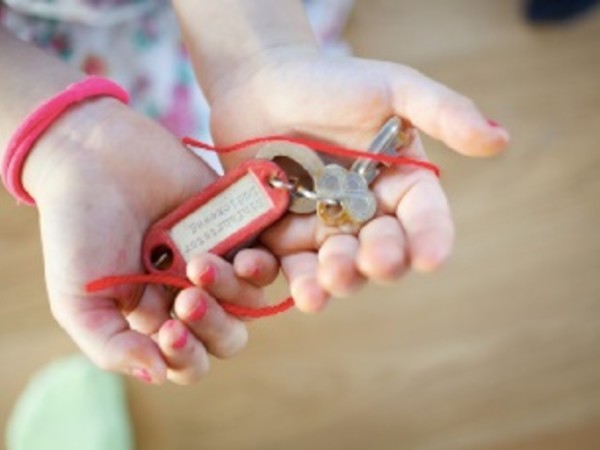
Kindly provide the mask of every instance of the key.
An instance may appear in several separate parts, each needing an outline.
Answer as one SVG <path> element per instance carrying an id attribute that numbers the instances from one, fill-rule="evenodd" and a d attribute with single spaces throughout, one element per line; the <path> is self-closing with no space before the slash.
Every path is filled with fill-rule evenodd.
<path id="1" fill-rule="evenodd" d="M 399 139 L 401 131 L 401 120 L 397 117 L 391 117 L 382 127 L 370 145 L 368 151 L 375 154 L 396 155 L 396 147 L 400 144 Z M 366 158 L 356 159 L 352 166 L 351 170 L 363 176 L 369 186 L 372 183 L 379 173 L 378 167 L 384 163 Z"/>
<path id="2" fill-rule="evenodd" d="M 374 194 L 370 191 L 369 186 L 379 174 L 379 167 L 386 164 L 367 158 L 362 158 L 355 161 L 346 179 L 346 185 L 343 190 L 344 196 L 341 201 L 341 205 L 345 213 L 345 218 L 354 223 L 361 224 L 367 222 L 377 213 L 377 203 Z M 401 130 L 402 122 L 398 117 L 393 117 L 385 123 L 376 136 L 369 147 L 370 153 L 393 155 L 397 153 L 396 146 L 405 144 L 408 138 Z"/>
<path id="3" fill-rule="evenodd" d="M 366 158 L 360 158 L 353 163 L 349 171 L 340 166 L 334 165 L 327 165 L 325 173 L 330 179 L 320 180 L 316 193 L 321 201 L 316 209 L 322 221 L 329 225 L 340 226 L 347 222 L 362 224 L 369 220 L 375 215 L 377 208 L 376 198 L 368 187 L 378 175 L 380 162 Z M 401 119 L 393 117 L 385 123 L 376 136 L 369 147 L 369 151 L 373 153 L 394 155 L 401 135 Z M 338 202 L 337 208 L 323 204 L 323 198 Z M 325 185 L 333 183 L 336 187 L 325 189 Z"/>
<path id="4" fill-rule="evenodd" d="M 341 202 L 345 179 L 348 171 L 340 165 L 334 164 L 328 164 L 325 168 L 320 178 L 318 178 L 315 187 L 315 193 L 318 199 L 317 204 L 317 215 L 327 226 L 337 226 L 347 221 Z"/>
<path id="5" fill-rule="evenodd" d="M 322 175 L 325 169 L 325 165 L 320 157 L 309 147 L 298 144 L 283 142 L 274 142 L 261 146 L 255 157 L 273 161 L 285 171 L 289 180 L 295 185 L 289 209 L 289 211 L 300 214 L 306 214 L 315 212 L 317 203 L 315 197 L 310 194 L 314 191 L 316 182 Z"/>
<path id="6" fill-rule="evenodd" d="M 327 226 L 339 226 L 349 222 L 358 224 L 366 222 L 375 214 L 377 206 L 375 196 L 369 189 L 367 182 L 360 174 L 348 170 L 338 164 L 330 164 L 325 167 L 323 175 L 318 179 L 316 187 L 316 194 L 319 200 L 317 206 L 317 213 L 319 217 Z"/>
<path id="7" fill-rule="evenodd" d="M 146 233 L 142 245 L 142 261 L 148 273 L 173 275 L 186 278 L 186 265 L 195 254 L 209 252 L 225 257 L 232 257 L 236 251 L 252 242 L 262 231 L 275 222 L 287 211 L 291 196 L 288 190 L 273 187 L 270 182 L 274 177 L 287 182 L 286 173 L 277 165 L 269 160 L 248 160 L 210 185 L 197 195 L 188 200 L 151 226 Z"/>
<path id="8" fill-rule="evenodd" d="M 359 173 L 352 171 L 347 171 L 342 190 L 342 195 L 340 203 L 344 213 L 345 218 L 350 222 L 357 224 L 361 224 L 366 222 L 372 218 L 376 213 L 377 209 L 377 203 L 376 198 L 369 188 L 369 184 L 365 178 Z"/>

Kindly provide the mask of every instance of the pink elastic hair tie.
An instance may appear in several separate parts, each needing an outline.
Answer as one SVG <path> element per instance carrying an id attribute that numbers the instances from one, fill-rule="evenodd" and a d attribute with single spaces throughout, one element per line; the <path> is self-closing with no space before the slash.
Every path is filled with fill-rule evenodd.
<path id="1" fill-rule="evenodd" d="M 129 97 L 125 90 L 110 80 L 95 76 L 91 76 L 69 85 L 66 89 L 37 107 L 17 129 L 10 140 L 2 162 L 1 172 L 2 180 L 8 191 L 21 203 L 34 206 L 36 202 L 25 189 L 22 183 L 22 172 L 28 156 L 37 141 L 48 128 L 70 107 L 87 99 L 100 96 L 114 97 L 124 103 L 128 103 Z"/>

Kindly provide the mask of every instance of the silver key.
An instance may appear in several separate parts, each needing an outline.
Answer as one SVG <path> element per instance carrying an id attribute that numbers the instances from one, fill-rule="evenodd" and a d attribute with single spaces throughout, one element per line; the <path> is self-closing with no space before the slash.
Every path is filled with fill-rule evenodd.
<path id="1" fill-rule="evenodd" d="M 355 194 L 346 198 L 341 202 L 346 214 L 351 221 L 358 223 L 363 223 L 368 221 L 376 214 L 377 208 L 377 203 L 374 194 L 369 190 L 369 186 L 379 174 L 379 167 L 386 164 L 367 158 L 360 158 L 352 166 L 347 181 L 357 187 L 349 185 L 345 188 L 345 192 L 353 192 Z M 369 148 L 369 152 L 377 154 L 396 155 L 398 145 L 405 142 L 400 142 L 400 136 L 404 137 L 401 131 L 402 124 L 400 119 L 396 117 L 392 117 L 383 126 L 372 142 Z"/>
<path id="2" fill-rule="evenodd" d="M 397 117 L 393 117 L 385 123 L 376 136 L 369 147 L 368 151 L 375 154 L 396 155 L 396 149 L 399 144 L 399 138 L 401 131 L 401 120 Z M 366 180 L 368 185 L 372 183 L 379 173 L 378 167 L 384 163 L 366 158 L 360 158 L 354 162 L 351 167 L 351 171 L 358 173 Z"/>
<path id="3" fill-rule="evenodd" d="M 363 176 L 356 172 L 350 171 L 346 171 L 340 204 L 348 220 L 354 223 L 364 223 L 373 217 L 377 210 L 377 204 L 375 195 L 370 191 L 368 183 Z"/>
<path id="4" fill-rule="evenodd" d="M 325 169 L 325 165 L 319 156 L 309 147 L 293 143 L 281 142 L 273 142 L 261 146 L 256 155 L 257 158 L 272 160 L 283 169 L 295 185 L 291 187 L 292 193 L 292 199 L 288 209 L 292 212 L 302 214 L 306 214 L 315 212 L 317 206 L 317 202 L 313 193 L 317 180 L 321 178 Z"/>
<path id="5" fill-rule="evenodd" d="M 316 186 L 316 194 L 318 199 L 317 212 L 321 220 L 326 224 L 332 226 L 339 226 L 346 223 L 364 223 L 375 214 L 377 207 L 375 195 L 369 190 L 367 182 L 360 174 L 348 170 L 336 164 L 330 164 L 325 167 L 322 177 L 318 179 Z"/>
<path id="6" fill-rule="evenodd" d="M 386 164 L 367 158 L 360 158 L 355 161 L 349 170 L 337 164 L 328 164 L 316 184 L 317 212 L 322 221 L 329 225 L 341 226 L 346 223 L 362 224 L 368 221 L 376 214 L 377 208 L 376 198 L 369 187 L 379 173 L 379 167 Z M 397 117 L 392 117 L 382 127 L 370 145 L 368 151 L 374 154 L 396 155 L 397 146 L 406 144 L 409 136 L 402 132 L 402 121 Z"/>
<path id="7" fill-rule="evenodd" d="M 323 174 L 316 184 L 316 193 L 319 200 L 317 211 L 320 218 L 327 224 L 339 226 L 348 222 L 361 224 L 367 222 L 377 213 L 377 203 L 374 194 L 370 191 L 369 186 L 379 174 L 379 168 L 383 163 L 367 158 L 360 158 L 353 163 L 350 170 L 335 164 L 327 165 Z M 406 142 L 400 142 L 400 137 L 405 138 L 401 130 L 402 122 L 398 117 L 392 117 L 382 127 L 370 145 L 368 151 L 377 154 L 396 155 L 397 146 Z M 339 206 L 335 207 L 325 204 L 324 199 L 337 201 Z"/>
<path id="8" fill-rule="evenodd" d="M 348 171 L 340 165 L 334 164 L 328 164 L 325 168 L 320 178 L 319 177 L 315 186 L 316 195 L 320 201 L 327 199 L 339 200 L 344 186 L 344 180 Z"/>
<path id="9" fill-rule="evenodd" d="M 369 186 L 377 176 L 379 172 L 380 162 L 367 158 L 360 158 L 354 162 L 346 178 L 346 184 L 343 190 L 344 195 L 341 201 L 341 205 L 345 212 L 347 219 L 355 223 L 365 223 L 376 214 L 377 206 L 376 198 L 370 190 Z M 381 128 L 369 147 L 369 152 L 377 154 L 395 155 L 401 131 L 401 120 L 397 117 L 392 117 Z"/>

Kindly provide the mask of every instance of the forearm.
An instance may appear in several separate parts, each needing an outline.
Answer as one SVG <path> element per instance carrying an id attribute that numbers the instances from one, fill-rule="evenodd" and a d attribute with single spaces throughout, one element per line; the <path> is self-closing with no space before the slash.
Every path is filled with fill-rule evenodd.
<path id="1" fill-rule="evenodd" d="M 4 154 L 9 140 L 14 131 L 35 108 L 39 104 L 61 91 L 69 84 L 82 78 L 83 74 L 64 63 L 17 39 L 0 25 L 0 160 Z"/>
<path id="2" fill-rule="evenodd" d="M 210 104 L 218 93 L 221 86 L 227 84 L 227 78 L 237 75 L 238 68 L 243 66 L 247 70 L 253 66 L 259 66 L 267 52 L 285 46 L 305 47 L 308 51 L 312 51 L 318 47 L 307 20 L 300 0 L 174 0 L 173 4 L 178 17 L 186 45 L 191 57 L 197 77 Z M 256 64 L 252 64 L 252 60 L 256 60 Z"/>
<path id="3" fill-rule="evenodd" d="M 0 26 L 0 162 L 4 157 L 11 137 L 19 126 L 36 108 L 40 104 L 63 90 L 70 84 L 81 79 L 83 74 L 57 59 L 28 44 L 21 41 Z M 36 145 L 36 151 L 31 153 L 27 161 L 26 168 L 23 174 L 23 182 L 28 191 L 33 195 L 31 180 L 37 178 L 46 159 L 46 151 L 38 151 L 38 147 L 48 147 L 43 145 Z"/>

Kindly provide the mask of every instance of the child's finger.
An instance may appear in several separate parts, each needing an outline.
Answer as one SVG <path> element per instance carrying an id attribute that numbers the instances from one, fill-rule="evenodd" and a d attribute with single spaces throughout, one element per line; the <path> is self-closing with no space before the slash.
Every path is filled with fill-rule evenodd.
<path id="1" fill-rule="evenodd" d="M 356 266 L 356 258 L 359 246 L 358 239 L 352 235 L 339 234 L 331 236 L 324 242 L 318 253 L 318 279 L 322 287 L 335 297 L 345 297 L 355 292 L 364 283 L 365 279 L 359 272 Z"/>
<path id="2" fill-rule="evenodd" d="M 316 253 L 312 252 L 299 252 L 294 254 L 282 257 L 281 262 L 282 271 L 288 282 L 291 294 L 295 301 L 297 308 L 304 312 L 312 313 L 322 310 L 325 306 L 329 298 L 329 294 L 321 287 L 318 281 L 318 258 Z"/>
<path id="3" fill-rule="evenodd" d="M 374 184 L 373 189 L 382 209 L 387 213 L 397 216 L 405 232 L 411 266 L 417 270 L 424 271 L 429 271 L 433 270 L 445 261 L 451 253 L 454 237 L 454 228 L 447 199 L 438 178 L 427 170 L 402 167 L 391 167 L 383 172 Z M 410 156 L 425 160 L 425 154 L 421 141 L 417 137 L 406 153 Z"/>
<path id="4" fill-rule="evenodd" d="M 234 273 L 239 277 L 258 287 L 263 287 L 273 283 L 277 276 L 279 271 L 279 264 L 276 258 L 268 251 L 262 248 L 249 248 L 241 251 L 235 255 L 233 262 Z"/>
<path id="5" fill-rule="evenodd" d="M 347 234 L 357 234 L 358 227 L 351 224 L 344 224 L 339 227 L 326 225 L 318 218 L 316 214 L 288 214 L 280 221 L 265 231 L 261 236 L 261 242 L 272 252 L 279 257 L 309 250 L 318 250 L 329 237 L 335 235 L 342 233 Z"/>
<path id="6" fill-rule="evenodd" d="M 315 214 L 299 215 L 301 214 L 287 214 L 277 223 L 273 226 L 267 229 L 260 237 L 262 243 L 277 255 L 281 256 L 318 248 L 315 232 L 317 228 L 318 219 Z"/>
<path id="7" fill-rule="evenodd" d="M 194 284 L 203 288 L 213 296 L 218 299 L 246 306 L 256 307 L 265 306 L 264 292 L 252 284 L 237 277 L 234 271 L 233 266 L 223 259 L 213 254 L 204 254 L 193 257 L 187 266 L 187 276 Z"/>
<path id="8" fill-rule="evenodd" d="M 82 296 L 58 299 L 51 295 L 51 303 L 54 315 L 57 320 L 89 358 L 99 367 L 105 370 L 126 373 L 148 383 L 163 383 L 166 378 L 166 366 L 159 349 L 155 342 L 148 336 L 130 329 L 129 325 L 118 308 L 117 303 L 113 298 L 97 296 Z"/>
<path id="9" fill-rule="evenodd" d="M 142 297 L 135 308 L 130 313 L 126 314 L 126 318 L 131 328 L 147 335 L 151 335 L 157 332 L 162 325 L 169 319 L 172 302 L 166 292 L 161 292 L 164 288 L 157 286 L 147 286 Z"/>
<path id="10" fill-rule="evenodd" d="M 167 375 L 168 379 L 176 384 L 187 385 L 199 380 L 208 372 L 210 365 L 208 354 L 204 346 L 187 328 L 180 320 L 168 320 L 162 326 L 158 332 L 157 341 L 169 367 Z"/>
<path id="11" fill-rule="evenodd" d="M 493 121 L 486 118 L 470 99 L 453 91 L 447 87 L 406 66 L 385 63 L 385 73 L 392 98 L 392 105 L 397 115 L 408 119 L 417 127 L 433 137 L 442 141 L 449 147 L 460 153 L 471 156 L 489 156 L 497 153 L 505 148 L 509 140 L 508 132 Z"/>
<path id="12" fill-rule="evenodd" d="M 243 322 L 227 314 L 214 298 L 202 288 L 194 287 L 183 290 L 175 299 L 174 310 L 176 315 L 203 344 L 210 354 L 222 358 L 229 358 L 240 352 L 246 345 L 248 337 L 247 329 Z"/>
<path id="13" fill-rule="evenodd" d="M 411 265 L 415 270 L 426 272 L 434 270 L 447 260 L 452 250 L 454 238 L 454 227 L 447 199 L 438 181 L 428 176 L 412 186 L 406 193 L 397 207 L 396 214 L 404 229 L 408 243 Z"/>
<path id="14" fill-rule="evenodd" d="M 394 216 L 380 216 L 366 224 L 361 230 L 359 235 L 360 247 L 358 252 L 357 263 L 360 272 L 373 281 L 384 282 L 394 281 L 404 273 L 407 267 L 407 255 L 406 240 L 400 224 Z"/>

